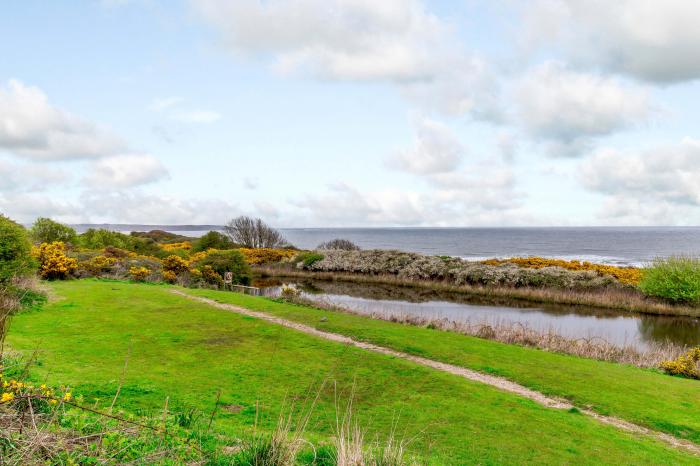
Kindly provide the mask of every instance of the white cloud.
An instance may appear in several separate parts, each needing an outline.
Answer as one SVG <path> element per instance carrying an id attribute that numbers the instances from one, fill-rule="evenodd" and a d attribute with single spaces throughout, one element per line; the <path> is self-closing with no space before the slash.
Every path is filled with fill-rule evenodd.
<path id="1" fill-rule="evenodd" d="M 676 223 L 687 224 L 700 222 L 700 140 L 688 139 L 683 140 L 680 144 L 657 147 L 641 152 L 623 152 L 612 149 L 601 150 L 582 163 L 580 176 L 584 186 L 590 190 L 609 196 L 601 215 L 606 218 L 633 219 L 634 223 Z"/>
<path id="2" fill-rule="evenodd" d="M 204 110 L 193 110 L 191 111 L 182 111 L 174 113 L 171 118 L 178 121 L 189 123 L 203 123 L 201 124 L 213 123 L 221 119 L 221 115 L 216 112 Z"/>
<path id="3" fill-rule="evenodd" d="M 412 147 L 399 152 L 387 160 L 387 165 L 392 168 L 421 175 L 450 172 L 458 168 L 465 150 L 449 127 L 441 123 L 427 119 L 422 119 L 416 123 L 416 139 Z"/>
<path id="4" fill-rule="evenodd" d="M 6 158 L 0 158 L 0 192 L 6 193 L 29 192 L 34 192 L 43 191 L 66 183 L 71 178 L 70 174 L 65 171 L 55 167 L 46 166 L 46 164 L 28 163 L 16 163 Z"/>
<path id="5" fill-rule="evenodd" d="M 653 111 L 653 107 L 646 92 L 636 87 L 625 87 L 618 81 L 608 77 L 572 71 L 560 63 L 546 62 L 533 69 L 517 84 L 515 92 L 516 115 L 517 121 L 532 137 L 550 142 L 552 155 L 565 156 L 580 155 L 591 143 L 594 138 L 607 135 L 632 126 L 649 118 Z"/>
<path id="6" fill-rule="evenodd" d="M 123 154 L 102 159 L 95 162 L 88 167 L 89 172 L 85 180 L 92 188 L 103 190 L 125 188 L 148 184 L 168 177 L 168 171 L 158 159 L 149 154 Z"/>
<path id="7" fill-rule="evenodd" d="M 59 160 L 85 158 L 95 158 L 114 153 L 124 148 L 124 144 L 119 138 L 89 122 L 81 119 L 51 105 L 47 97 L 39 88 L 28 86 L 16 80 L 10 80 L 5 88 L 0 88 L 0 148 L 15 154 L 36 160 Z"/>
<path id="8" fill-rule="evenodd" d="M 302 68 L 326 77 L 345 79 L 378 79 L 403 80 L 424 79 L 431 75 L 435 54 L 443 45 L 444 27 L 438 19 L 426 11 L 419 0 L 275 0 L 264 2 L 256 0 L 241 0 L 234 2 L 223 0 L 201 0 L 193 2 L 195 9 L 208 21 L 218 27 L 228 45 L 238 52 L 272 54 L 276 68 L 282 71 L 292 71 Z"/>
<path id="9" fill-rule="evenodd" d="M 700 62 L 697 58 L 697 51 L 700 47 L 700 29 L 697 22 L 700 17 L 700 2 L 693 0 L 541 0 L 534 4 L 527 3 L 528 35 L 539 45 L 557 45 L 568 58 L 582 65 L 593 65 L 613 72 L 625 74 L 649 81 L 665 83 L 700 79 Z"/>

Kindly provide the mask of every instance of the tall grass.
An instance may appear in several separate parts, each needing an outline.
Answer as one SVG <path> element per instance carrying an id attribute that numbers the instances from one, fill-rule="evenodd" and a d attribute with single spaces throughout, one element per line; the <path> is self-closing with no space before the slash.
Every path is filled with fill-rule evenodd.
<path id="1" fill-rule="evenodd" d="M 658 258 L 645 268 L 642 280 L 639 287 L 645 295 L 666 299 L 674 303 L 691 304 L 700 304 L 700 258 L 684 256 L 675 256 L 666 258 Z"/>

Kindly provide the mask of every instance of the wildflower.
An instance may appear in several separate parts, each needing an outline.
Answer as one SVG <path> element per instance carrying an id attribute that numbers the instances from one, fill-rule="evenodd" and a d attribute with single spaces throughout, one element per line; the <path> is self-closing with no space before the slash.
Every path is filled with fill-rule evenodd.
<path id="1" fill-rule="evenodd" d="M 72 398 L 72 394 L 71 392 L 66 392 L 63 398 L 63 401 L 69 402 Z"/>
<path id="2" fill-rule="evenodd" d="M 14 398 L 14 394 L 10 392 L 4 392 L 0 398 L 0 403 L 6 403 L 12 401 Z"/>
<path id="3" fill-rule="evenodd" d="M 50 399 L 49 402 L 52 405 L 56 405 L 58 402 L 58 400 L 54 399 Z"/>

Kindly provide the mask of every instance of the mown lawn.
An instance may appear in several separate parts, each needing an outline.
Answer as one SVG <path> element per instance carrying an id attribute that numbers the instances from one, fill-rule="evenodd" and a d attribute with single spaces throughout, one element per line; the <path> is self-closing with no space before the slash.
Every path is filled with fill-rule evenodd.
<path id="1" fill-rule="evenodd" d="M 590 407 L 601 413 L 618 417 L 700 443 L 700 381 L 668 376 L 656 370 L 648 370 L 626 365 L 597 361 L 496 342 L 453 333 L 371 319 L 361 316 L 306 307 L 235 293 L 206 290 L 185 290 L 189 293 L 265 312 L 310 325 L 322 330 L 342 334 L 402 351 L 502 376 L 544 393 L 568 399 L 578 406 Z"/>
<path id="2" fill-rule="evenodd" d="M 171 294 L 166 286 L 129 284 L 121 282 L 75 281 L 51 283 L 56 298 L 42 309 L 20 314 L 13 319 L 8 339 L 9 347 L 29 354 L 37 349 L 38 364 L 31 369 L 33 378 L 55 384 L 68 384 L 90 404 L 98 397 L 102 406 L 110 405 L 128 358 L 128 364 L 117 406 L 130 411 L 160 411 L 167 396 L 172 410 L 194 407 L 209 416 L 221 389 L 220 406 L 215 416 L 214 429 L 237 437 L 249 431 L 256 418 L 256 404 L 262 405 L 259 427 L 270 428 L 283 406 L 301 406 L 318 392 L 321 382 L 326 380 L 307 430 L 310 440 L 322 441 L 332 436 L 336 417 L 336 397 L 346 402 L 352 391 L 356 417 L 368 432 L 367 439 L 386 436 L 396 424 L 399 437 L 414 438 L 410 450 L 432 464 L 698 464 L 699 460 L 648 438 L 636 438 L 578 414 L 544 408 L 526 399 L 401 360 L 326 341 L 257 320 L 230 313 Z M 657 383 L 655 399 L 676 399 L 676 388 L 685 396 L 695 392 L 695 398 L 686 400 L 689 413 L 697 412 L 697 390 L 682 381 L 644 371 L 579 360 L 444 333 L 285 304 L 243 295 L 196 291 L 200 294 L 310 323 L 327 330 L 350 334 L 408 351 L 481 366 L 506 375 L 526 373 L 543 388 L 550 387 L 551 364 L 558 364 L 560 384 L 550 392 L 582 384 L 599 384 L 612 377 L 606 370 L 639 377 L 638 383 Z M 692 414 L 672 411 L 672 400 L 649 408 L 647 412 L 674 425 Z M 635 413 L 638 400 L 653 389 L 638 387 L 640 392 L 614 395 L 612 387 L 599 397 L 614 406 L 627 395 Z M 581 395 L 594 396 L 595 388 L 580 387 Z M 563 381 L 584 368 L 589 376 L 578 374 L 573 381 Z M 327 316 L 329 322 L 319 323 L 320 316 Z"/>

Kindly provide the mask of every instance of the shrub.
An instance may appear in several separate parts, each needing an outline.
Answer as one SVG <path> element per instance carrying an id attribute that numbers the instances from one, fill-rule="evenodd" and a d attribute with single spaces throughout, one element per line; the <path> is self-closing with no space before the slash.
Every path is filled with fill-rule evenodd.
<path id="1" fill-rule="evenodd" d="M 278 262 L 288 259 L 296 255 L 296 251 L 288 249 L 282 249 L 260 248 L 253 249 L 249 248 L 241 248 L 239 250 L 243 255 L 247 263 L 254 265 L 258 265 L 267 263 Z"/>
<path id="2" fill-rule="evenodd" d="M 81 246 L 90 249 L 102 249 L 111 246 L 122 249 L 131 250 L 133 249 L 136 241 L 136 239 L 124 234 L 104 229 L 95 229 L 91 228 L 78 236 L 78 241 Z"/>
<path id="3" fill-rule="evenodd" d="M 360 250 L 360 247 L 356 245 L 350 241 L 346 239 L 335 239 L 319 244 L 316 249 L 321 250 L 345 250 L 349 251 L 356 250 Z"/>
<path id="4" fill-rule="evenodd" d="M 160 247 L 165 251 L 182 250 L 190 251 L 189 250 L 193 248 L 191 242 L 187 241 L 183 241 L 185 242 L 173 243 L 164 244 Z"/>
<path id="5" fill-rule="evenodd" d="M 655 259 L 643 272 L 643 277 L 639 285 L 642 292 L 646 295 L 665 299 L 673 303 L 700 303 L 700 259 L 689 257 L 670 257 Z"/>
<path id="6" fill-rule="evenodd" d="M 680 356 L 676 359 L 667 361 L 661 363 L 661 368 L 670 375 L 679 375 L 691 378 L 700 379 L 700 368 L 697 366 L 700 361 L 700 346 L 692 349 L 685 354 Z"/>
<path id="7" fill-rule="evenodd" d="M 187 261 L 175 255 L 170 255 L 163 260 L 163 270 L 174 273 L 176 275 L 178 275 L 189 270 L 189 265 Z"/>
<path id="8" fill-rule="evenodd" d="M 75 230 L 68 226 L 52 220 L 48 218 L 38 218 L 34 223 L 31 230 L 31 235 L 34 241 L 38 243 L 50 243 L 59 241 L 66 243 L 75 244 L 77 239 L 77 234 Z"/>
<path id="9" fill-rule="evenodd" d="M 177 275 L 173 272 L 168 270 L 164 270 L 162 274 L 162 277 L 165 282 L 170 283 L 175 283 L 177 279 Z"/>
<path id="10" fill-rule="evenodd" d="M 203 281 L 211 285 L 221 286 L 224 284 L 223 277 L 217 272 L 209 265 L 204 265 L 201 269 L 201 276 Z"/>
<path id="11" fill-rule="evenodd" d="M 245 216 L 240 216 L 228 222 L 224 229 L 226 233 L 232 241 L 248 248 L 279 248 L 284 246 L 286 242 L 280 232 L 267 225 L 260 219 L 255 219 Z"/>
<path id="12" fill-rule="evenodd" d="M 77 260 L 69 257 L 65 254 L 65 244 L 61 242 L 55 242 L 51 243 L 43 243 L 34 249 L 33 252 L 39 263 L 39 273 L 43 279 L 64 279 L 69 278 L 72 273 L 77 269 Z"/>
<path id="13" fill-rule="evenodd" d="M 240 284 L 248 284 L 250 281 L 250 268 L 246 262 L 242 253 L 236 250 L 230 250 L 226 251 L 213 251 L 195 264 L 201 269 L 204 275 L 204 266 L 210 266 L 211 269 L 223 277 L 226 272 L 231 272 L 233 275 L 233 283 Z"/>
<path id="14" fill-rule="evenodd" d="M 200 252 L 212 249 L 223 250 L 235 248 L 237 246 L 228 236 L 216 231 L 209 231 L 195 242 L 192 248 L 192 252 Z"/>
<path id="15" fill-rule="evenodd" d="M 302 266 L 305 268 L 311 267 L 315 263 L 324 259 L 324 255 L 319 253 L 313 252 L 303 252 L 296 255 L 293 261 L 298 264 L 297 267 Z"/>
<path id="16" fill-rule="evenodd" d="M 633 267 L 620 267 L 601 264 L 597 264 L 586 261 L 554 259 L 533 256 L 529 257 L 515 257 L 507 259 L 490 259 L 480 262 L 486 265 L 493 265 L 514 264 L 524 268 L 542 269 L 548 267 L 558 267 L 569 270 L 576 271 L 593 271 L 601 275 L 608 275 L 613 277 L 622 283 L 635 286 L 638 285 L 642 277 L 642 272 L 639 268 Z"/>
<path id="17" fill-rule="evenodd" d="M 78 263 L 78 269 L 87 272 L 86 275 L 93 276 L 99 276 L 105 273 L 109 273 L 117 260 L 116 258 L 99 255 Z"/>
<path id="18" fill-rule="evenodd" d="M 145 281 L 150 274 L 150 270 L 145 267 L 130 267 L 129 272 L 130 278 L 135 281 Z"/>
<path id="19" fill-rule="evenodd" d="M 27 231 L 20 225 L 0 214 L 0 284 L 7 283 L 15 277 L 28 274 L 34 269 L 34 262 L 31 256 L 31 244 L 28 238 Z"/>

